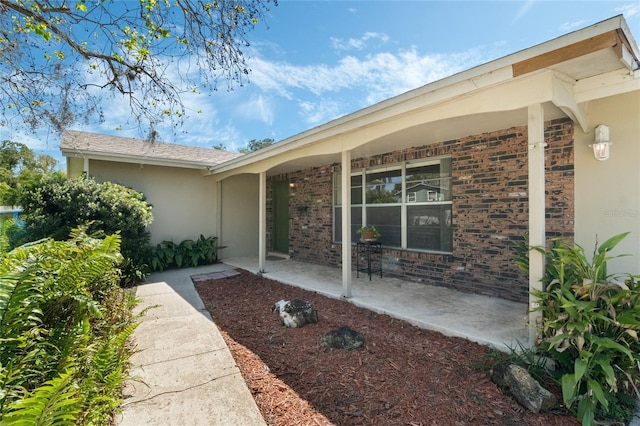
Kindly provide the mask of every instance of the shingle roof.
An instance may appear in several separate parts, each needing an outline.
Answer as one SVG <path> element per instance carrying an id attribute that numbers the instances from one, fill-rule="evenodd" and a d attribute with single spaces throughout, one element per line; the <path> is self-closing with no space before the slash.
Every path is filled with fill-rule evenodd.
<path id="1" fill-rule="evenodd" d="M 217 149 L 197 147 L 159 142 L 152 142 L 139 139 L 76 131 L 65 131 L 60 142 L 60 149 L 65 156 L 79 156 L 91 158 L 105 159 L 146 164 L 155 164 L 172 165 L 176 167 L 203 168 L 223 163 L 229 160 L 242 155 Z"/>

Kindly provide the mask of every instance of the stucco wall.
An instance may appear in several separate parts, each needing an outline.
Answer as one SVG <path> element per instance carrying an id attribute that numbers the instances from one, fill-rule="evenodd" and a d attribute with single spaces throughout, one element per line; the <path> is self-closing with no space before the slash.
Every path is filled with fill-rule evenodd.
<path id="1" fill-rule="evenodd" d="M 609 263 L 609 272 L 640 274 L 640 91 L 625 94 L 590 102 L 588 106 L 589 124 L 592 126 L 586 134 L 576 128 L 575 134 L 576 218 L 575 240 L 591 254 L 597 237 L 601 243 L 608 238 L 619 233 L 630 231 L 630 235 L 618 245 L 613 254 L 632 254 L 633 256 L 616 259 Z M 612 144 L 609 159 L 605 161 L 596 161 L 589 146 L 594 140 L 594 128 L 601 124 L 609 125 Z"/>
<path id="2" fill-rule="evenodd" d="M 75 178 L 80 176 L 84 170 L 84 159 L 77 157 L 66 157 L 67 169 L 67 176 L 71 178 Z"/>
<path id="3" fill-rule="evenodd" d="M 221 258 L 241 256 L 245 257 L 250 256 L 254 257 L 258 255 L 259 215 L 259 176 L 254 174 L 244 174 L 231 177 L 221 181 L 221 222 L 220 243 L 226 247 L 221 254 Z"/>
<path id="4" fill-rule="evenodd" d="M 523 126 L 486 133 L 366 158 L 354 159 L 351 168 L 356 169 L 437 156 L 450 155 L 452 159 L 453 229 L 454 248 L 452 254 L 443 254 L 388 248 L 383 249 L 383 267 L 385 275 L 431 284 L 451 287 L 463 291 L 492 295 L 524 302 L 528 300 L 528 279 L 518 269 L 513 260 L 512 246 L 514 241 L 521 241 L 528 231 L 527 127 Z M 292 258 L 310 262 L 338 266 L 341 262 L 341 245 L 332 241 L 332 173 L 341 170 L 338 163 L 273 177 L 273 180 L 287 180 L 295 185 L 290 191 L 290 241 L 289 252 Z M 568 118 L 545 123 L 545 139 L 549 145 L 546 151 L 546 180 L 547 236 L 572 240 L 574 224 L 573 125 Z"/>
<path id="5" fill-rule="evenodd" d="M 98 181 L 111 181 L 134 189 L 144 194 L 148 202 L 153 205 L 154 222 L 150 225 L 151 239 L 152 245 L 165 240 L 170 240 L 178 243 L 186 239 L 195 239 L 202 235 L 207 236 L 217 236 L 215 214 L 216 186 L 214 180 L 210 177 L 205 177 L 199 170 L 108 162 L 92 160 L 89 164 L 89 174 Z"/>

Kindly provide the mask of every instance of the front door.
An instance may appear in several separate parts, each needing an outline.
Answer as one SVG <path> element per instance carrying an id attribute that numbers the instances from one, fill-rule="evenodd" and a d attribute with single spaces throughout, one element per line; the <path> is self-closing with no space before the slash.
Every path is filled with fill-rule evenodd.
<path id="1" fill-rule="evenodd" d="M 273 243 L 273 251 L 288 254 L 289 250 L 289 185 L 287 181 L 274 181 L 272 184 L 272 204 L 273 226 L 273 232 L 272 237 Z"/>

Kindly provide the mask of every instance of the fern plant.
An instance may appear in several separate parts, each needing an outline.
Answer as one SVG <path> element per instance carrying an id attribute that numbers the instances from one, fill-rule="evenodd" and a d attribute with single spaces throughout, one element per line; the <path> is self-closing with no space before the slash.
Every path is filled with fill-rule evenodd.
<path id="1" fill-rule="evenodd" d="M 22 426 L 26 425 L 43 426 L 74 426 L 80 413 L 80 400 L 77 387 L 73 382 L 73 372 L 68 372 L 46 382 L 35 390 L 31 395 L 14 403 L 2 419 L 2 424 L 8 426 Z"/>
<path id="2" fill-rule="evenodd" d="M 119 287 L 119 273 L 117 268 L 122 258 L 119 252 L 120 238 L 117 234 L 100 239 L 89 238 L 83 229 L 73 230 L 69 241 L 43 240 L 25 245 L 4 254 L 0 261 L 0 383 L 0 416 L 3 424 L 88 424 L 107 425 L 121 401 L 121 386 L 128 373 L 128 359 L 133 350 L 128 341 L 137 323 L 132 314 L 135 301 L 129 292 Z"/>

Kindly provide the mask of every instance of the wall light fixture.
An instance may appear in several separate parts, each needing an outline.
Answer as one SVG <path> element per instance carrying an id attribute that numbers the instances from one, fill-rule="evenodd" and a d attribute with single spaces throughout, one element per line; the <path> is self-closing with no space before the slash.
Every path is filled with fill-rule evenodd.
<path id="1" fill-rule="evenodd" d="M 608 159 L 610 155 L 610 147 L 612 144 L 609 138 L 609 127 L 605 125 L 600 125 L 595 128 L 595 133 L 594 144 L 588 145 L 593 149 L 593 153 L 596 160 L 603 161 Z"/>

